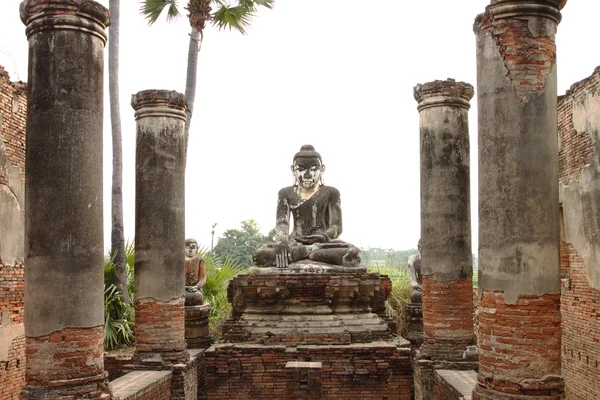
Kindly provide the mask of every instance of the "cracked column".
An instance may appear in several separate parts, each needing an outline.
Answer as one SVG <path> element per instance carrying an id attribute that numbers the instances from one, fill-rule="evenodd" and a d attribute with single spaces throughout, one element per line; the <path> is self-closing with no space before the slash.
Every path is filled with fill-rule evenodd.
<path id="1" fill-rule="evenodd" d="M 480 366 L 477 385 L 474 391 L 474 399 L 518 399 L 539 397 L 547 400 L 564 398 L 564 384 L 560 374 L 560 343 L 561 339 L 560 302 L 559 229 L 556 60 L 555 34 L 565 0 L 544 0 L 508 1 L 496 0 L 476 19 L 474 28 L 477 39 L 477 80 L 479 127 L 479 339 Z"/>
<path id="2" fill-rule="evenodd" d="M 472 266 L 470 212 L 470 172 L 468 118 L 469 102 L 473 95 L 473 87 L 469 84 L 448 79 L 444 81 L 435 81 L 415 86 L 414 96 L 417 101 L 420 119 L 421 196 L 421 244 L 422 298 L 424 339 L 420 354 L 438 362 L 450 361 L 455 362 L 472 361 L 463 358 L 468 346 L 474 346 Z"/>
<path id="3" fill-rule="evenodd" d="M 102 393 L 106 378 L 103 359 L 103 187 L 102 149 L 103 145 L 103 55 L 106 40 L 105 28 L 109 25 L 109 11 L 96 2 L 37 0 L 27 0 L 20 4 L 21 19 L 25 25 L 29 46 L 28 93 L 25 200 L 25 322 L 27 366 L 26 383 L 21 394 L 21 399 L 97 399 L 107 397 Z"/>
<path id="4" fill-rule="evenodd" d="M 186 119 L 186 99 L 183 95 L 174 91 L 158 90 L 146 90 L 138 93 L 131 98 L 137 124 L 136 161 L 135 269 L 136 353 L 140 362 L 175 364 L 188 359 L 184 334 L 185 241 L 184 232 L 184 184 L 185 166 L 184 135 Z"/>

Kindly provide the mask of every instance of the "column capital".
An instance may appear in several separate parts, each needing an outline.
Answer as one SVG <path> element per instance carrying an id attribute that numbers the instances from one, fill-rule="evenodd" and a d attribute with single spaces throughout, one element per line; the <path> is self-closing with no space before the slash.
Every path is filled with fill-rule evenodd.
<path id="1" fill-rule="evenodd" d="M 26 26 L 26 34 L 28 39 L 32 35 L 41 31 L 52 30 L 78 30 L 92 34 L 100 38 L 105 45 L 107 37 L 105 30 L 110 24 L 110 15 L 109 10 L 97 2 L 90 0 L 24 0 L 20 5 L 20 16 L 22 21 Z"/>
<path id="2" fill-rule="evenodd" d="M 565 5 L 567 0 L 495 0 L 487 7 L 487 11 L 492 14 L 494 19 L 499 19 L 515 17 L 541 17 L 553 20 L 556 24 L 560 23 L 562 17 L 560 11 Z"/>
<path id="3" fill-rule="evenodd" d="M 135 111 L 135 119 L 151 116 L 166 116 L 178 118 L 186 120 L 187 99 L 184 95 L 176 91 L 151 89 L 138 92 L 131 97 L 131 105 Z"/>
<path id="4" fill-rule="evenodd" d="M 470 109 L 470 101 L 474 94 L 474 89 L 472 85 L 464 82 L 457 82 L 453 79 L 449 79 L 443 81 L 439 80 L 416 85 L 413 90 L 414 97 L 418 104 L 417 109 L 420 111 L 427 108 L 441 106 L 449 106 L 460 107 Z"/>

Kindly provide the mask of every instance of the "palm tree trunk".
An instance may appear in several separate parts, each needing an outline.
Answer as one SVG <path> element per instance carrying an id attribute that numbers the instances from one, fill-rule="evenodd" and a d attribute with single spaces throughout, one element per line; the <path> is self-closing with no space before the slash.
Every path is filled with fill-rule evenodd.
<path id="1" fill-rule="evenodd" d="M 116 275 L 115 284 L 121 293 L 121 298 L 124 303 L 130 304 L 126 268 L 123 219 L 122 176 L 122 141 L 120 111 L 118 74 L 119 70 L 119 40 L 120 0 L 109 0 L 109 7 L 111 18 L 111 24 L 109 30 L 109 50 L 108 54 L 110 109 L 112 136 L 112 155 L 113 159 L 111 211 L 112 219 L 111 242 L 111 253 L 114 257 L 114 262 L 116 269 Z"/>
<path id="2" fill-rule="evenodd" d="M 190 126 L 193 112 L 196 88 L 198 57 L 201 41 L 201 36 L 199 31 L 193 28 L 192 29 L 189 42 L 186 80 L 185 95 L 187 99 L 188 105 L 186 112 L 187 116 L 185 131 L 185 154 L 187 159 L 187 152 Z"/>

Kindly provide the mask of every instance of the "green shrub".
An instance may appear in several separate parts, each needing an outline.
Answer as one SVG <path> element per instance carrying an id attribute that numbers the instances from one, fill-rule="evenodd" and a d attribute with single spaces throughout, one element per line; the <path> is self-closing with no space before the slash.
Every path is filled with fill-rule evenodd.
<path id="1" fill-rule="evenodd" d="M 113 262 L 114 257 L 107 255 L 104 262 L 104 346 L 105 350 L 110 350 L 133 345 L 134 339 L 133 324 L 134 326 L 134 307 L 121 301 L 120 292 L 114 284 L 116 271 L 116 268 Z M 133 305 L 134 295 L 134 276 L 133 272 L 134 252 L 133 242 L 126 243 L 126 259 L 127 263 L 126 268 L 128 283 L 129 296 Z"/>
<path id="2" fill-rule="evenodd" d="M 387 301 L 387 309 L 388 315 L 396 321 L 398 328 L 397 334 L 406 337 L 407 331 L 407 318 L 405 308 L 408 303 L 410 303 L 410 295 L 413 290 L 411 286 L 407 268 L 404 264 L 404 268 L 386 267 L 369 267 L 369 271 L 376 272 L 388 276 L 392 282 L 392 290 Z"/>
<path id="3" fill-rule="evenodd" d="M 232 259 L 228 258 L 223 261 L 212 251 L 201 250 L 198 255 L 203 258 L 206 264 L 207 276 L 206 282 L 203 288 L 204 299 L 211 305 L 209 324 L 209 333 L 214 340 L 220 339 L 222 334 L 221 329 L 223 322 L 231 316 L 232 307 L 227 298 L 227 288 L 230 281 L 236 276 L 246 270 L 240 264 Z"/>

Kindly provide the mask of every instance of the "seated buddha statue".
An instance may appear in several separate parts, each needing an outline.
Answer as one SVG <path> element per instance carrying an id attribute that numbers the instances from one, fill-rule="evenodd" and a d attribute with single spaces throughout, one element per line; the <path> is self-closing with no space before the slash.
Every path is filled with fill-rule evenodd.
<path id="1" fill-rule="evenodd" d="M 325 169 L 321 156 L 312 145 L 304 145 L 294 157 L 291 168 L 294 178 L 294 185 L 279 190 L 276 215 L 276 241 L 258 249 L 253 255 L 253 259 L 257 266 L 287 268 L 291 263 L 307 259 L 328 264 L 352 267 L 359 267 L 361 260 L 360 249 L 338 239 L 342 231 L 342 218 L 340 194 L 336 188 L 324 185 L 323 176 Z M 293 217 L 293 227 L 290 233 L 290 221 Z"/>
<path id="2" fill-rule="evenodd" d="M 185 240 L 185 269 L 186 273 L 185 286 L 185 305 L 188 306 L 201 305 L 204 301 L 202 287 L 206 281 L 206 265 L 204 260 L 198 256 L 198 251 L 199 249 L 197 241 L 194 239 L 189 238 Z"/>

